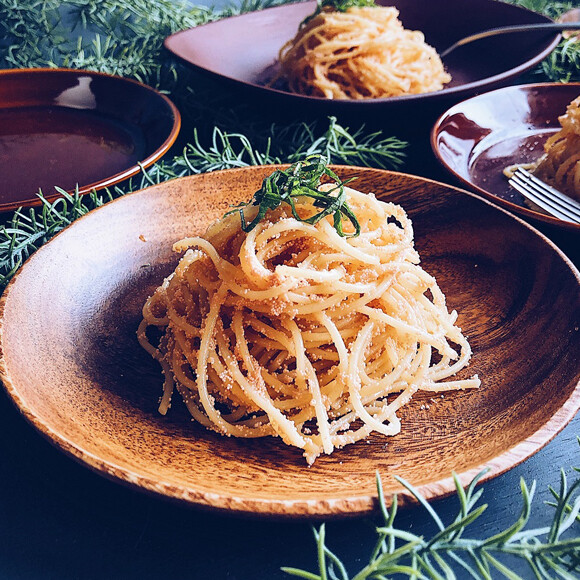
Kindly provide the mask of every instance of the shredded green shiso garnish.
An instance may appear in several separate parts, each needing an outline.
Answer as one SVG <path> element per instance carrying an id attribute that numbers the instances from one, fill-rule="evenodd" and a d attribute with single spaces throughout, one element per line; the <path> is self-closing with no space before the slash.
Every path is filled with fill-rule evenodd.
<path id="1" fill-rule="evenodd" d="M 287 170 L 278 169 L 263 180 L 262 186 L 254 195 L 252 200 L 239 206 L 226 214 L 239 213 L 243 231 L 249 232 L 263 219 L 268 211 L 276 209 L 282 204 L 289 205 L 294 218 L 304 223 L 315 224 L 327 216 L 332 215 L 334 227 L 341 237 L 351 237 L 360 235 L 360 225 L 355 215 L 347 204 L 344 186 L 353 179 L 343 181 L 327 166 L 328 160 L 321 155 L 308 155 L 303 161 L 294 162 Z M 296 209 L 295 200 L 302 197 L 312 198 L 314 206 L 322 210 L 316 214 L 306 218 L 301 217 Z M 259 207 L 258 213 L 250 223 L 246 222 L 244 208 L 250 205 Z M 343 229 L 343 219 L 349 220 L 355 230 L 352 234 L 345 233 Z M 319 190 L 324 175 L 331 180 L 332 186 L 324 191 Z"/>
<path id="2" fill-rule="evenodd" d="M 374 0 L 318 0 L 317 5 L 317 11 L 320 11 L 325 8 L 329 8 L 341 12 L 346 12 L 349 8 L 356 7 L 372 7 L 376 5 Z"/>
<path id="3" fill-rule="evenodd" d="M 300 24 L 300 29 L 323 11 L 331 11 L 344 12 L 353 7 L 376 7 L 375 0 L 317 0 L 317 4 L 313 13 L 305 18 Z"/>

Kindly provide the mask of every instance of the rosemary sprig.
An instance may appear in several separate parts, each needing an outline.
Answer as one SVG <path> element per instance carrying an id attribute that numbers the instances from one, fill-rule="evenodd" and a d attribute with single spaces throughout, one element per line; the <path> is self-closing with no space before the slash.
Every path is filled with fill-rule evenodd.
<path id="1" fill-rule="evenodd" d="M 562 1 L 556 0 L 509 0 L 509 3 L 521 6 L 522 7 L 537 12 L 542 13 L 551 18 L 556 18 L 565 12 L 577 6 L 577 3 L 572 0 L 566 0 Z"/>
<path id="2" fill-rule="evenodd" d="M 580 82 L 580 43 L 577 39 L 563 39 L 554 51 L 532 72 L 531 76 L 535 82 L 547 80 L 557 82 Z M 562 1 L 540 0 L 508 0 L 509 2 L 543 14 L 555 20 L 566 11 L 578 7 L 578 3 L 572 0 Z"/>
<path id="3" fill-rule="evenodd" d="M 549 80 L 564 82 L 580 82 L 580 41 L 573 37 L 561 42 L 542 64 L 542 68 L 543 72 Z"/>
<path id="4" fill-rule="evenodd" d="M 299 155 L 306 144 L 311 143 L 305 150 L 305 154 L 319 153 L 329 158 L 330 162 L 336 164 L 356 165 L 383 168 L 399 168 L 404 162 L 408 143 L 395 137 L 384 137 L 380 131 L 369 133 L 364 126 L 353 132 L 338 123 L 336 117 L 329 117 L 329 125 L 327 131 L 318 138 L 310 125 L 304 124 L 299 126 L 297 132 L 290 141 L 298 146 Z"/>
<path id="5" fill-rule="evenodd" d="M 249 232 L 263 219 L 268 211 L 275 209 L 284 203 L 289 205 L 294 218 L 304 223 L 315 224 L 327 216 L 333 215 L 333 224 L 339 235 L 345 237 L 359 236 L 360 232 L 360 225 L 355 215 L 347 204 L 344 185 L 352 180 L 342 181 L 327 165 L 329 160 L 321 155 L 314 154 L 308 156 L 302 161 L 295 162 L 287 170 L 277 170 L 263 180 L 262 187 L 255 193 L 253 198 L 250 202 L 242 204 L 227 214 L 239 213 L 243 231 Z M 296 210 L 295 200 L 302 197 L 307 197 L 313 199 L 314 206 L 323 209 L 314 215 L 306 218 L 301 217 Z M 258 206 L 258 213 L 250 223 L 246 222 L 244 209 L 250 205 Z M 343 219 L 348 219 L 355 229 L 355 233 L 350 234 L 345 233 L 342 225 Z M 330 179 L 333 184 L 327 191 L 320 191 L 319 187 L 324 176 Z"/>
<path id="6" fill-rule="evenodd" d="M 252 165 L 274 164 L 284 162 L 291 163 L 301 160 L 306 156 L 318 154 L 328 159 L 331 164 L 355 165 L 391 169 L 400 167 L 404 161 L 407 143 L 394 137 L 384 137 L 380 131 L 368 133 L 363 126 L 354 132 L 338 123 L 336 117 L 330 116 L 328 120 L 328 128 L 324 130 L 321 122 L 302 123 L 283 126 L 272 124 L 265 139 L 260 133 L 259 128 L 251 128 L 250 133 L 256 138 L 252 140 L 247 134 L 236 132 L 226 132 L 214 127 L 208 147 L 203 145 L 198 131 L 194 129 L 192 142 L 188 144 L 184 150 L 184 159 L 177 159 L 173 162 L 179 164 L 186 163 L 194 173 Z"/>
<path id="7" fill-rule="evenodd" d="M 549 527 L 525 530 L 531 512 L 535 483 L 530 488 L 521 480 L 522 507 L 520 515 L 514 523 L 503 531 L 483 539 L 465 538 L 464 534 L 469 526 L 475 522 L 487 508 L 486 504 L 476 506 L 484 490 L 476 490 L 476 484 L 485 472 L 480 472 L 464 490 L 455 473 L 454 477 L 459 506 L 459 511 L 451 523 L 446 526 L 433 508 L 412 485 L 400 478 L 396 478 L 424 508 L 439 530 L 429 539 L 396 527 L 397 497 L 395 493 L 390 510 L 386 507 L 380 478 L 377 474 L 377 489 L 383 522 L 376 527 L 377 540 L 368 562 L 351 577 L 341 559 L 327 547 L 324 524 L 314 532 L 317 547 L 318 573 L 287 567 L 281 569 L 292 576 L 310 580 L 385 580 L 395 575 L 412 579 L 433 579 L 440 580 L 471 577 L 475 579 L 490 580 L 494 571 L 511 580 L 521 579 L 520 573 L 526 568 L 538 579 L 564 578 L 574 579 L 580 571 L 580 538 L 577 533 L 568 537 L 563 537 L 579 519 L 580 505 L 580 477 L 570 487 L 562 470 L 559 491 L 550 490 L 555 499 L 553 521 Z M 518 564 L 512 568 L 501 560 L 507 557 Z"/>
<path id="8" fill-rule="evenodd" d="M 29 2 L 0 3 L 0 38 L 4 39 L 5 46 L 0 47 L 0 66 L 20 68 L 25 67 L 56 67 L 60 66 L 88 69 L 131 77 L 154 86 L 169 82 L 165 77 L 168 58 L 162 51 L 162 43 L 165 36 L 179 30 L 206 22 L 217 15 L 206 8 L 189 6 L 185 1 L 177 2 L 170 0 L 137 0 L 130 2 L 111 0 L 33 0 Z"/>

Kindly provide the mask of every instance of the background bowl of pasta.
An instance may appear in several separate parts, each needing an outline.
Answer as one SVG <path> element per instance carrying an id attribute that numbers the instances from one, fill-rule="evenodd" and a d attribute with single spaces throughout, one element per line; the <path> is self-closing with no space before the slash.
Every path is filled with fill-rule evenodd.
<path id="1" fill-rule="evenodd" d="M 368 113 L 376 120 L 395 122 L 400 119 L 391 116 L 396 109 L 416 116 L 424 108 L 443 110 L 441 104 L 506 82 L 537 64 L 556 47 L 558 34 L 537 32 L 493 37 L 458 49 L 445 58 L 443 64 L 451 79 L 438 91 L 426 84 L 415 91 L 432 91 L 377 98 L 371 93 L 363 94 L 361 98 L 329 98 L 319 93 L 305 94 L 300 86 L 291 89 L 285 81 L 271 83 L 279 74 L 279 53 L 284 44 L 295 36 L 302 21 L 314 12 L 316 3 L 312 1 L 281 6 L 228 18 L 174 34 L 165 40 L 166 48 L 194 69 L 230 86 L 231 90 L 243 89 L 248 101 L 258 101 L 261 107 L 270 105 L 275 109 L 302 115 L 326 113 L 361 115 Z M 404 29 L 422 32 L 426 44 L 441 52 L 463 36 L 489 28 L 513 24 L 550 22 L 546 17 L 516 6 L 492 0 L 435 0 L 428 2 L 419 0 L 378 1 L 379 8 L 394 6 Z M 351 30 L 346 51 L 347 57 L 340 59 L 342 71 L 350 66 L 359 67 L 353 53 L 368 40 L 368 31 L 361 22 L 347 25 Z M 404 61 L 409 75 L 427 76 L 430 66 L 427 57 L 412 74 L 411 69 L 421 57 L 419 51 L 412 48 L 396 57 Z M 360 74 L 369 77 L 368 83 L 389 84 L 389 79 L 370 80 L 377 72 L 360 69 Z M 395 44 L 410 41 L 398 38 Z M 337 71 L 333 70 L 328 75 L 336 77 Z M 385 49 L 381 46 L 374 58 Z M 400 123 L 410 123 L 408 117 Z"/>
<path id="2" fill-rule="evenodd" d="M 401 432 L 391 437 L 377 434 L 321 457 L 308 467 L 300 451 L 275 438 L 244 439 L 225 437 L 196 424 L 177 397 L 165 416 L 158 413 L 163 378 L 160 367 L 138 343 L 137 334 L 145 302 L 181 257 L 171 247 L 182 237 L 200 235 L 236 203 L 249 200 L 273 167 L 254 167 L 198 175 L 166 182 L 114 201 L 85 215 L 37 251 L 14 277 L 0 300 L 0 373 L 8 395 L 31 425 L 69 456 L 105 476 L 140 490 L 199 507 L 245 514 L 292 517 L 345 516 L 371 512 L 376 507 L 376 471 L 381 475 L 387 499 L 394 491 L 410 499 L 393 474 L 409 480 L 428 500 L 454 492 L 453 469 L 465 484 L 486 465 L 488 478 L 501 474 L 543 447 L 575 414 L 580 406 L 578 348 L 580 340 L 579 274 L 558 248 L 521 220 L 477 196 L 438 182 L 398 173 L 365 168 L 333 167 L 341 179 L 357 176 L 356 188 L 401 205 L 411 218 L 422 267 L 436 279 L 474 352 L 466 374 L 481 377 L 481 388 L 444 393 L 417 393 L 401 413 Z"/>
<path id="3" fill-rule="evenodd" d="M 431 140 L 433 151 L 444 168 L 462 184 L 508 209 L 525 217 L 575 231 L 580 231 L 580 226 L 571 222 L 561 220 L 527 204 L 522 195 L 510 186 L 504 171 L 508 167 L 520 164 L 526 165 L 536 161 L 544 154 L 544 143 L 562 129 L 559 118 L 564 115 L 569 104 L 580 95 L 580 83 L 541 83 L 502 88 L 470 98 L 452 107 L 439 118 L 432 131 Z M 580 139 L 576 135 L 573 139 L 576 143 Z M 576 151 L 577 159 L 580 151 Z"/>

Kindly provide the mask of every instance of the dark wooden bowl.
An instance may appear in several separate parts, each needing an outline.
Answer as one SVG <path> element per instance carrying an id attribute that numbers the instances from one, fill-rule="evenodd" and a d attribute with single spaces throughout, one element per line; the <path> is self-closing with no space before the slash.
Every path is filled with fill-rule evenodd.
<path id="1" fill-rule="evenodd" d="M 54 187 L 73 192 L 77 185 L 80 194 L 114 185 L 140 172 L 142 167 L 150 166 L 167 152 L 177 137 L 181 122 L 180 113 L 168 98 L 147 85 L 125 78 L 91 71 L 62 69 L 18 69 L 0 71 L 0 212 L 42 203 L 37 194 L 40 188 L 45 198 L 52 201 L 62 195 Z"/>
<path id="2" fill-rule="evenodd" d="M 136 331 L 145 299 L 177 263 L 170 245 L 181 237 L 199 234 L 232 204 L 250 198 L 272 167 L 253 167 L 177 179 L 119 199 L 84 216 L 33 255 L 11 282 L 0 301 L 0 371 L 7 393 L 31 424 L 63 451 L 103 475 L 137 488 L 202 507 L 251 514 L 286 516 L 347 516 L 372 511 L 376 501 L 375 473 L 380 472 L 387 496 L 404 488 L 391 476 L 398 475 L 413 483 L 429 500 L 453 492 L 452 469 L 465 483 L 487 465 L 487 479 L 508 470 L 541 448 L 574 416 L 580 404 L 579 375 L 580 312 L 579 273 L 555 246 L 527 224 L 476 196 L 439 183 L 412 176 L 373 169 L 334 167 L 342 178 L 358 175 L 358 188 L 404 205 L 414 222 L 416 243 L 425 269 L 435 275 L 471 344 L 475 355 L 465 374 L 479 373 L 483 385 L 476 391 L 417 396 L 402 413 L 402 433 L 392 438 L 377 435 L 321 458 L 308 468 L 299 450 L 286 447 L 279 439 L 243 440 L 222 437 L 193 423 L 178 399 L 166 417 L 156 413 L 162 380 L 160 368 L 137 344 Z"/>

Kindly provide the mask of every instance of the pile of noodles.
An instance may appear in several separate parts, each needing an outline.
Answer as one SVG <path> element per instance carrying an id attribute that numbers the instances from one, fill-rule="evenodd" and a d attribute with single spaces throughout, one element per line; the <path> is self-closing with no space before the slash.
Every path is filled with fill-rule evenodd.
<path id="1" fill-rule="evenodd" d="M 533 171 L 534 175 L 572 197 L 580 200 L 580 96 L 569 104 L 565 114 L 558 118 L 562 128 L 547 140 L 544 147 L 545 153 L 540 159 Z"/>
<path id="2" fill-rule="evenodd" d="M 351 7 L 345 12 L 324 9 L 301 26 L 296 36 L 282 47 L 279 56 L 281 75 L 292 92 L 333 99 L 358 99 L 390 97 L 438 91 L 451 80 L 434 48 L 426 44 L 423 33 L 405 29 L 398 18 L 398 11 L 392 7 L 371 6 L 367 7 Z"/>
<path id="3" fill-rule="evenodd" d="M 227 436 L 244 437 L 278 436 L 287 444 L 301 449 L 310 465 L 319 455 L 361 440 L 373 432 L 389 436 L 397 434 L 401 428 L 398 412 L 420 390 L 433 392 L 477 387 L 480 379 L 446 380 L 467 365 L 472 351 L 456 323 L 457 313 L 447 311 L 445 298 L 434 279 L 419 266 L 419 256 L 414 248 L 412 224 L 401 207 L 345 187 L 349 204 L 361 224 L 360 236 L 341 237 L 328 216 L 314 225 L 295 219 L 286 205 L 270 211 L 249 234 L 241 230 L 239 215 L 228 215 L 209 227 L 205 236 L 186 239 L 174 244 L 175 251 L 185 252 L 177 267 L 148 300 L 143 309 L 144 318 L 138 332 L 140 342 L 160 363 L 166 378 L 159 410 L 165 414 L 177 389 L 195 421 Z M 319 212 L 306 197 L 296 208 L 302 218 Z M 255 207 L 246 210 L 248 219 L 254 218 Z M 153 338 L 155 326 L 162 338 Z"/>

